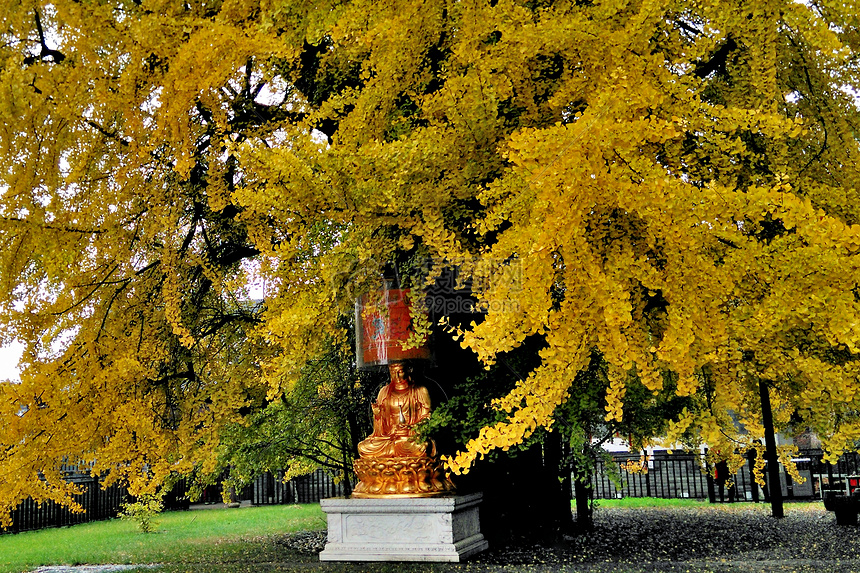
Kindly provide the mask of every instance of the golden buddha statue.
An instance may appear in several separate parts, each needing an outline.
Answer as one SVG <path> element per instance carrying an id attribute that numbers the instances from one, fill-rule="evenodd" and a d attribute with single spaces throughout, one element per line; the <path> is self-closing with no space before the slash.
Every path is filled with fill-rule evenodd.
<path id="1" fill-rule="evenodd" d="M 358 451 L 361 456 L 370 458 L 406 456 L 422 457 L 436 455 L 431 443 L 421 443 L 414 440 L 415 434 L 413 427 L 430 416 L 430 400 L 428 391 L 425 387 L 413 385 L 405 370 L 403 363 L 392 363 L 389 368 L 391 382 L 379 391 L 376 402 L 372 404 L 374 431 L 368 438 L 358 444 Z"/>
<path id="2" fill-rule="evenodd" d="M 359 458 L 354 465 L 356 473 L 360 480 L 353 492 L 353 497 L 384 497 L 388 496 L 417 497 L 441 495 L 453 492 L 453 487 L 435 456 L 435 445 L 432 440 L 421 441 L 417 438 L 414 426 L 430 416 L 430 398 L 426 387 L 414 385 L 402 361 L 389 364 L 390 383 L 379 391 L 376 401 L 373 405 L 373 434 L 358 444 Z"/>

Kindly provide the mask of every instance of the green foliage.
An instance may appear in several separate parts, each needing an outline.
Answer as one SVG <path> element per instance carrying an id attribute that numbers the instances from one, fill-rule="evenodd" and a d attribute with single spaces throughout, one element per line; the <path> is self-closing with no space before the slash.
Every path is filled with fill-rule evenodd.
<path id="1" fill-rule="evenodd" d="M 246 417 L 242 422 L 227 426 L 221 436 L 219 468 L 229 468 L 228 484 L 239 489 L 263 471 L 287 470 L 285 479 L 304 474 L 323 467 L 340 479 L 353 476 L 352 461 L 356 456 L 358 443 L 371 432 L 370 404 L 382 379 L 378 374 L 356 371 L 351 347 L 331 346 L 326 354 L 318 360 L 309 361 L 298 381 L 280 397 Z"/>
<path id="2" fill-rule="evenodd" d="M 534 354 L 519 351 L 503 358 L 489 369 L 454 386 L 449 398 L 434 408 L 429 419 L 420 425 L 420 431 L 445 445 L 444 450 L 449 451 L 460 448 L 474 438 L 482 427 L 504 420 L 504 414 L 492 406 L 492 401 L 504 395 L 514 386 L 519 372 L 528 371 L 524 366 L 524 361 L 534 358 Z M 495 459 L 495 453 L 490 453 L 488 459 Z M 522 448 L 515 446 L 514 452 Z"/>
<path id="3" fill-rule="evenodd" d="M 142 494 L 136 501 L 123 503 L 119 517 L 123 519 L 135 522 L 140 532 L 146 534 L 155 532 L 160 523 L 155 519 L 163 510 L 163 505 L 162 496 L 154 494 Z"/>

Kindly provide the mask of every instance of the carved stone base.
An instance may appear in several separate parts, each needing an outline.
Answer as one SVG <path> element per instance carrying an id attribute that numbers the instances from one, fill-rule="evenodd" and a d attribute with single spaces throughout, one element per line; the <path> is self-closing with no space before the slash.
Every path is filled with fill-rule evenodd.
<path id="1" fill-rule="evenodd" d="M 354 461 L 355 472 L 360 481 L 353 490 L 353 497 L 360 498 L 389 497 L 428 497 L 454 494 L 454 487 L 445 473 L 441 463 L 429 457 L 393 457 L 391 458 L 360 458 Z"/>
<path id="2" fill-rule="evenodd" d="M 321 500 L 321 507 L 327 515 L 328 527 L 328 541 L 320 556 L 320 561 L 435 561 L 458 562 L 487 548 L 487 543 L 481 532 L 478 512 L 482 494 L 478 493 L 462 496 L 401 499 L 359 499 L 335 498 Z"/>

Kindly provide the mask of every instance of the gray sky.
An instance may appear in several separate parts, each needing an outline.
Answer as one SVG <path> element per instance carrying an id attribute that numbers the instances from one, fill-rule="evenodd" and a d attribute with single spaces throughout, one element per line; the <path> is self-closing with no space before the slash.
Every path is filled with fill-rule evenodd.
<path id="1" fill-rule="evenodd" d="M 17 380 L 19 377 L 18 366 L 18 362 L 21 356 L 22 350 L 22 346 L 16 342 L 4 347 L 0 347 L 0 380 L 12 379 Z"/>

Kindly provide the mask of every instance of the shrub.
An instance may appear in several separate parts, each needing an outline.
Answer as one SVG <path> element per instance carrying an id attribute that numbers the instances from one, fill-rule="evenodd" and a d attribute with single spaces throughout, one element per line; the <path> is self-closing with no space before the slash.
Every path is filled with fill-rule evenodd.
<path id="1" fill-rule="evenodd" d="M 134 502 L 130 502 L 122 504 L 122 510 L 119 516 L 123 519 L 135 521 L 139 529 L 143 533 L 151 533 L 155 531 L 159 524 L 154 518 L 163 510 L 163 502 L 161 496 L 156 494 L 143 494 Z"/>

